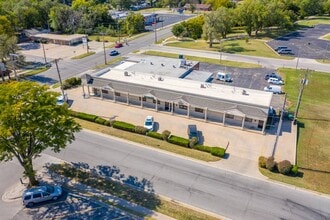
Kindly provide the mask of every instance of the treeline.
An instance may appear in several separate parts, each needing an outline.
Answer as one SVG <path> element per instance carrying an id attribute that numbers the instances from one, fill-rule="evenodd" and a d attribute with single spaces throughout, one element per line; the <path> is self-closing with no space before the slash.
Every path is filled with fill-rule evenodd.
<path id="1" fill-rule="evenodd" d="M 225 0 L 208 0 L 216 10 L 210 12 L 185 22 L 182 22 L 173 26 L 172 31 L 173 34 L 178 37 L 189 37 L 195 39 L 201 38 L 202 37 L 208 41 L 211 48 L 214 40 L 220 41 L 222 39 L 227 37 L 227 34 L 232 32 L 232 28 L 238 26 L 243 27 L 248 36 L 254 34 L 257 36 L 260 31 L 266 28 L 273 27 L 284 29 L 291 28 L 297 20 L 305 17 L 306 16 L 330 14 L 330 0 L 248 0 L 244 0 L 236 4 L 230 4 Z"/>

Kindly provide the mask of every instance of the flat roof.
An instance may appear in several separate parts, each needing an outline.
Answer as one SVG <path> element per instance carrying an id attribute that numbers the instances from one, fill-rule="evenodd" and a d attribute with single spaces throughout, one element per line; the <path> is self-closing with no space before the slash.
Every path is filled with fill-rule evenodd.
<path id="1" fill-rule="evenodd" d="M 128 83 L 174 91 L 179 92 L 199 95 L 200 96 L 212 97 L 218 99 L 225 100 L 230 102 L 243 103 L 249 105 L 264 107 L 268 108 L 271 102 L 273 94 L 269 92 L 267 92 L 224 85 L 201 82 L 193 80 L 189 80 L 177 78 L 169 76 L 165 76 L 164 74 L 153 74 L 137 71 L 130 71 L 119 69 L 112 69 L 99 75 L 100 79 L 101 78 L 127 83 Z"/>
<path id="2" fill-rule="evenodd" d="M 63 40 L 68 41 L 73 40 L 79 38 L 85 37 L 87 35 L 80 34 L 64 35 L 55 34 L 41 33 L 42 34 L 37 34 L 32 36 L 36 37 L 49 39 L 56 40 Z"/>
<path id="3" fill-rule="evenodd" d="M 180 67 L 182 59 L 177 58 L 169 58 L 157 56 L 152 56 L 140 55 L 136 55 L 132 55 L 119 66 L 124 65 L 128 62 L 132 64 L 128 64 L 127 63 L 128 67 L 124 69 L 127 71 L 154 74 L 165 76 L 175 77 L 178 78 L 185 74 L 187 71 L 198 63 L 197 61 L 189 61 L 185 60 L 186 64 L 184 69 Z"/>
<path id="4" fill-rule="evenodd" d="M 208 82 L 208 80 L 212 77 L 213 73 L 208 72 L 204 71 L 194 70 L 192 72 L 187 75 L 188 76 L 184 77 L 184 79 L 193 80 L 203 82 Z"/>

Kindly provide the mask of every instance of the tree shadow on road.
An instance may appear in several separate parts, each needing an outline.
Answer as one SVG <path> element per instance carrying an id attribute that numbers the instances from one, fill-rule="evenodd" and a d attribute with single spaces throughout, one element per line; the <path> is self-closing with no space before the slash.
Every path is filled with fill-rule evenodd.
<path id="1" fill-rule="evenodd" d="M 66 187 L 71 191 L 76 191 L 80 193 L 87 194 L 100 201 L 106 202 L 108 204 L 115 204 L 117 208 L 122 208 L 126 211 L 130 212 L 130 210 L 134 213 L 139 213 L 139 216 L 147 216 L 152 214 L 151 210 L 155 210 L 161 203 L 160 198 L 154 194 L 153 184 L 145 178 L 141 179 L 131 175 L 127 176 L 121 172 L 119 168 L 116 166 L 101 165 L 93 166 L 83 162 L 71 162 L 73 163 L 53 164 L 46 164 L 45 174 L 49 176 L 51 180 Z"/>

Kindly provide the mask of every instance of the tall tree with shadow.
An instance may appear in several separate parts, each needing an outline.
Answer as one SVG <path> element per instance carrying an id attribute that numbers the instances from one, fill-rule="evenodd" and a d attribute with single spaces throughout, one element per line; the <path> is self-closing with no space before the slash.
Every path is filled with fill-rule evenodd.
<path id="1" fill-rule="evenodd" d="M 5 83 L 0 86 L 0 161 L 11 161 L 15 156 L 24 169 L 24 174 L 29 178 L 29 186 L 38 185 L 35 171 L 33 168 L 33 160 L 38 157 L 45 149 L 49 148 L 55 152 L 57 152 L 66 147 L 67 143 L 71 143 L 74 139 L 74 133 L 79 131 L 81 128 L 70 115 L 67 105 L 56 105 L 56 101 L 59 94 L 56 92 L 48 91 L 48 86 L 42 86 L 36 83 L 24 81 L 26 82 L 15 82 Z"/>

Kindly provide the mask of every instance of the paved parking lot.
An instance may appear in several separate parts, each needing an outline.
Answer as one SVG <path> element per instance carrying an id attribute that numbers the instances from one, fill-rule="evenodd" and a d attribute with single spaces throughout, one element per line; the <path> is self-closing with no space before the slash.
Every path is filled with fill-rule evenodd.
<path id="1" fill-rule="evenodd" d="M 111 219 L 132 220 L 136 220 L 141 218 L 134 217 L 122 211 L 99 202 L 76 194 L 70 193 L 64 191 L 64 193 L 58 201 L 45 202 L 38 204 L 31 208 L 24 208 L 19 212 L 16 215 L 13 219 L 21 220 L 24 219 L 75 219 Z"/>
<path id="2" fill-rule="evenodd" d="M 274 49 L 280 46 L 286 46 L 290 48 L 293 52 L 295 57 L 299 57 L 315 59 L 330 59 L 330 41 L 321 39 L 320 38 L 325 35 L 330 33 L 330 25 L 323 24 L 321 25 L 317 25 L 312 28 L 305 28 L 278 38 L 267 43 L 267 44 Z"/>
<path id="3" fill-rule="evenodd" d="M 268 83 L 264 78 L 267 73 L 275 72 L 275 69 L 261 68 L 242 68 L 228 67 L 219 65 L 204 63 L 200 63 L 200 70 L 207 71 L 213 73 L 220 71 L 226 72 L 230 74 L 231 78 L 233 78 L 233 82 L 225 82 L 213 79 L 212 83 L 222 84 L 227 85 L 251 89 L 259 90 L 263 90 L 266 85 L 267 87 Z M 272 103 L 270 104 L 275 108 L 273 109 L 278 109 L 282 108 L 284 100 L 284 95 L 273 95 Z"/>

